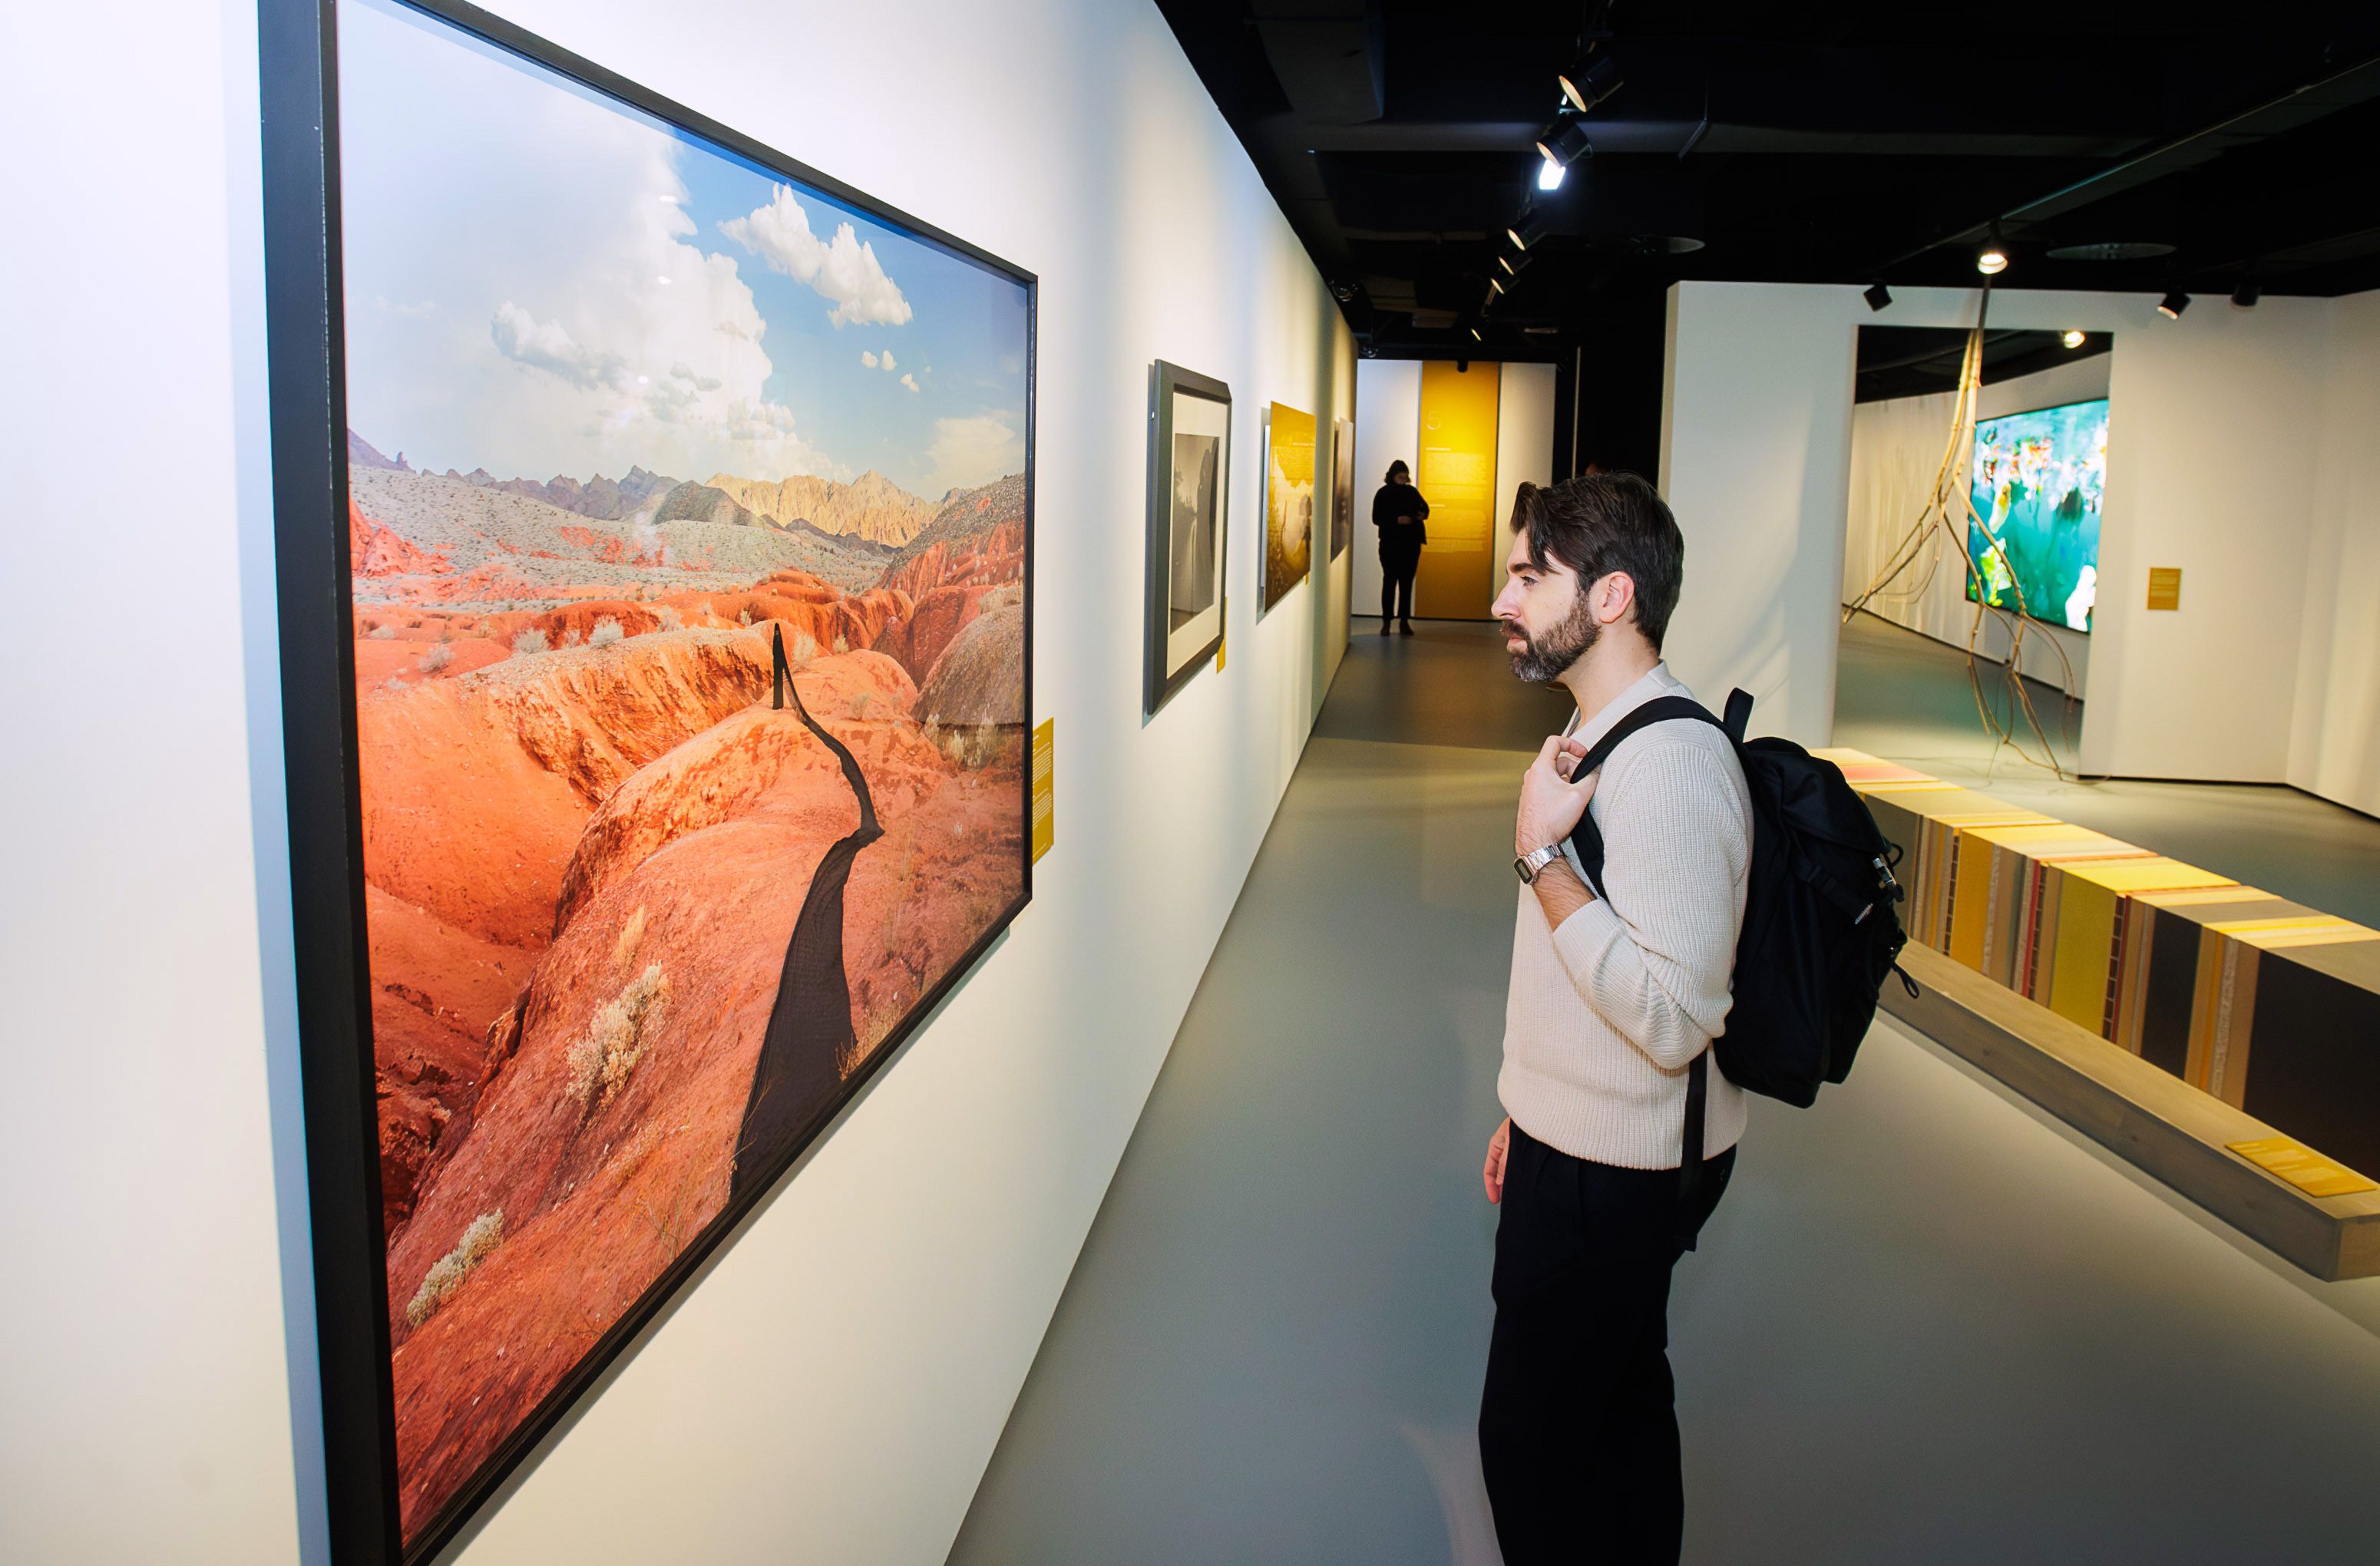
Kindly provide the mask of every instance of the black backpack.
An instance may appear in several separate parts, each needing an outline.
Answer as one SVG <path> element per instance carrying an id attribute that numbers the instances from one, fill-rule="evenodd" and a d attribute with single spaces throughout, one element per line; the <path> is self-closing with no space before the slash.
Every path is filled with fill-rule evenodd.
<path id="1" fill-rule="evenodd" d="M 1823 1084 L 1843 1082 L 1874 1016 L 1882 986 L 1907 940 L 1895 906 L 1904 892 L 1893 874 L 1900 851 L 1886 842 L 1865 805 L 1837 766 L 1780 737 L 1743 738 L 1754 698 L 1740 688 L 1731 694 L 1723 721 L 1687 697 L 1655 698 L 1624 715 L 1572 770 L 1576 777 L 1600 767 L 1621 741 L 1651 723 L 1678 720 L 1708 722 L 1727 734 L 1743 770 L 1752 804 L 1753 832 L 1745 915 L 1736 953 L 1730 1006 L 1722 1033 L 1691 1066 L 1684 1131 L 1683 1183 L 1691 1191 L 1701 1171 L 1708 1062 L 1714 1054 L 1727 1079 L 1742 1088 L 1807 1108 Z M 1599 897 L 1605 847 L 1591 813 L 1583 816 L 1570 841 Z M 1912 998 L 1916 984 L 1900 974 Z"/>

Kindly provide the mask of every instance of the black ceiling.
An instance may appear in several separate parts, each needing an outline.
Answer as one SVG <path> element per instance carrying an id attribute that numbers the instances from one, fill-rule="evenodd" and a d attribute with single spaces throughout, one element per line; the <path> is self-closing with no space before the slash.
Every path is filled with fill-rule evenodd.
<path id="1" fill-rule="evenodd" d="M 1993 6 L 1588 3 L 1442 4 L 1414 0 L 1158 0 L 1184 49 L 1326 276 L 1347 292 L 1346 314 L 1367 351 L 1390 355 L 1643 352 L 1669 284 L 1682 278 L 1973 285 L 1973 249 L 1997 218 L 2013 252 L 1998 286 L 2221 292 L 2252 279 L 2268 294 L 2338 295 L 2380 285 L 2380 5 L 2231 6 L 2200 15 L 2171 6 L 2009 0 Z M 1536 134 L 1560 107 L 1554 77 L 1585 43 L 1617 62 L 1625 84 L 1585 120 L 1595 149 L 1551 195 L 1535 191 Z M 1533 199 L 1548 232 L 1506 295 L 1480 312 L 1505 225 Z M 2107 241 L 2152 242 L 2171 253 L 2118 262 L 2052 259 L 2051 249 Z"/>

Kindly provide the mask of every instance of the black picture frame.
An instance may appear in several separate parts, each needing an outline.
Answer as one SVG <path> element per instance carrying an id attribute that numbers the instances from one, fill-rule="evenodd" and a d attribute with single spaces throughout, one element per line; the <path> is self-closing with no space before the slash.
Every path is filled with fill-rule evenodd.
<path id="1" fill-rule="evenodd" d="M 341 237 L 336 0 L 259 0 L 267 353 L 279 640 L 297 990 L 330 1551 L 334 1566 L 386 1566 L 428 1560 L 445 1548 L 755 1208 L 765 1201 L 877 1071 L 890 1063 L 946 998 L 966 980 L 1032 897 L 1031 788 L 1018 790 L 1020 892 L 761 1173 L 720 1210 L 407 1544 L 401 1535 L 365 900 L 351 564 L 346 518 L 349 489 Z M 937 249 L 1011 279 L 1025 288 L 1023 725 L 1029 734 L 1034 710 L 1038 276 L 485 11 L 453 0 L 399 0 L 402 4 L 847 205 Z"/>
<path id="2" fill-rule="evenodd" d="M 1212 662 L 1222 644 L 1228 621 L 1229 493 L 1232 395 L 1227 383 L 1160 359 L 1150 368 L 1144 717 L 1152 716 Z M 1220 536 L 1217 564 L 1218 613 L 1215 635 L 1176 666 L 1169 656 L 1172 602 L 1172 463 L 1176 396 L 1188 396 L 1219 404 L 1223 411 L 1224 439 L 1218 464 L 1216 528 Z"/>

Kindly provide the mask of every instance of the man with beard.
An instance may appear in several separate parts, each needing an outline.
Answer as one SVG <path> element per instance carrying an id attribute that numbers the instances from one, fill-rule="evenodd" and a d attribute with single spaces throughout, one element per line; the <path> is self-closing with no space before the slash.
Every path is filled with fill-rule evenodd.
<path id="1" fill-rule="evenodd" d="M 1670 1273 L 1724 1189 L 1746 1119 L 1742 1092 L 1708 1069 L 1704 1177 L 1682 1197 L 1683 1131 L 1692 1064 L 1722 1029 L 1746 895 L 1752 830 L 1749 791 L 1729 740 L 1718 728 L 1695 720 L 1656 722 L 1623 738 L 1597 771 L 1573 779 L 1572 767 L 1633 709 L 1658 697 L 1689 695 L 1659 658 L 1682 584 L 1683 540 L 1672 514 L 1648 483 L 1631 474 L 1591 474 L 1546 489 L 1522 484 L 1514 504 L 1507 583 L 1494 602 L 1516 676 L 1566 686 L 1578 709 L 1562 734 L 1548 737 L 1523 780 L 1514 842 L 1522 879 L 1499 1092 L 1507 1118 L 1492 1136 L 1483 1175 L 1488 1200 L 1500 1204 L 1492 1288 L 1497 1308 L 1478 1432 L 1484 1473 L 1506 1566 L 1548 1561 L 1676 1562 L 1684 1507 L 1665 1321 Z M 1568 840 L 1590 810 L 1603 838 L 1602 897 L 1590 885 Z"/>

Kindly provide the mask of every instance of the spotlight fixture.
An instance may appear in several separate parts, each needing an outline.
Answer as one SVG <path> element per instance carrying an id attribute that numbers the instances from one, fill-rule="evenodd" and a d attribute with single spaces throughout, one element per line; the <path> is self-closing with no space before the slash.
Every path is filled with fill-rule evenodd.
<path id="1" fill-rule="evenodd" d="M 2006 270 L 2010 262 L 2008 247 L 2000 236 L 1997 223 L 1992 225 L 1990 236 L 1978 249 L 1975 254 L 1975 269 L 1985 276 L 1995 276 Z"/>
<path id="2" fill-rule="evenodd" d="M 1522 213 L 1505 231 L 1515 249 L 1524 252 L 1545 237 L 1545 230 L 1542 222 L 1532 208 L 1524 208 Z"/>
<path id="3" fill-rule="evenodd" d="M 2070 329 L 2063 333 L 2061 340 L 2064 346 L 2070 350 L 2081 347 L 2086 340 L 2086 334 L 2080 330 Z"/>
<path id="4" fill-rule="evenodd" d="M 2156 306 L 2158 312 L 2170 320 L 2179 320 L 2191 304 L 2191 297 L 2177 289 L 2168 292 Z"/>
<path id="5" fill-rule="evenodd" d="M 1536 142 L 1536 149 L 1547 163 L 1565 168 L 1584 158 L 1592 157 L 1593 150 L 1583 118 L 1575 115 L 1563 114 L 1540 133 Z"/>
<path id="6" fill-rule="evenodd" d="M 1490 277 L 1488 285 L 1490 299 L 1501 295 L 1506 291 L 1503 284 L 1500 279 Z"/>
<path id="7" fill-rule="evenodd" d="M 1892 297 L 1886 285 L 1879 280 L 1864 291 L 1863 297 L 1872 311 L 1880 311 L 1892 302 Z"/>
<path id="8" fill-rule="evenodd" d="M 1468 327 L 1468 333 L 1474 341 L 1484 342 L 1484 336 L 1478 325 L 1475 324 Z"/>
<path id="9" fill-rule="evenodd" d="M 1563 97 L 1581 114 L 1586 113 L 1619 91 L 1623 83 L 1622 73 L 1609 55 L 1589 52 L 1558 75 L 1558 85 Z"/>
<path id="10" fill-rule="evenodd" d="M 2262 291 L 2262 285 L 2260 281 L 2251 278 L 2242 280 L 2235 288 L 2231 296 L 2231 303 L 2238 308 L 2252 308 L 2260 301 Z"/>
<path id="11" fill-rule="evenodd" d="M 1517 277 L 1520 272 L 1526 268 L 1534 258 L 1525 252 L 1499 253 L 1497 260 L 1499 267 L 1509 276 Z"/>
<path id="12" fill-rule="evenodd" d="M 1549 161 L 1540 161 L 1536 182 L 1537 189 L 1547 191 L 1560 189 L 1567 172 L 1561 164 Z"/>
<path id="13" fill-rule="evenodd" d="M 1352 302 L 1357 292 L 1357 287 L 1354 283 L 1342 282 L 1332 285 L 1333 296 L 1339 302 L 1345 303 Z"/>

